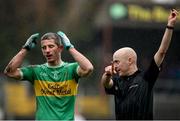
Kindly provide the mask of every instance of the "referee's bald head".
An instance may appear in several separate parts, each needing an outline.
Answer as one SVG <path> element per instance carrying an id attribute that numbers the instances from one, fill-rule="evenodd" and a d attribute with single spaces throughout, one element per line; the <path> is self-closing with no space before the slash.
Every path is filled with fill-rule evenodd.
<path id="1" fill-rule="evenodd" d="M 131 59 L 131 60 L 135 65 L 137 62 L 137 54 L 136 53 L 132 48 L 128 47 L 125 47 L 121 48 L 114 52 L 113 57 L 113 61 L 116 60 L 126 59 L 124 60 L 128 59 L 126 60 L 130 59 Z"/>

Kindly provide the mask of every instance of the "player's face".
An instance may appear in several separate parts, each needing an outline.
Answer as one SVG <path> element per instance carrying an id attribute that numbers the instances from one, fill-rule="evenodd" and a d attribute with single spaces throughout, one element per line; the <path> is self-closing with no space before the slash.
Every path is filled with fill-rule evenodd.
<path id="1" fill-rule="evenodd" d="M 60 52 L 62 52 L 62 47 L 60 47 L 55 43 L 56 42 L 52 39 L 48 40 L 42 40 L 41 43 L 41 48 L 42 52 L 48 63 L 54 64 L 52 63 L 57 64 L 59 63 L 60 56 Z"/>

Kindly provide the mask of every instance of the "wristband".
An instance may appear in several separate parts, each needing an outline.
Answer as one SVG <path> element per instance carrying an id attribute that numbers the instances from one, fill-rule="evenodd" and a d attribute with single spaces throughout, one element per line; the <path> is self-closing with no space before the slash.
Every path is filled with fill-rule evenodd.
<path id="1" fill-rule="evenodd" d="M 172 30 L 175 28 L 171 26 L 169 26 L 167 25 L 166 28 Z"/>

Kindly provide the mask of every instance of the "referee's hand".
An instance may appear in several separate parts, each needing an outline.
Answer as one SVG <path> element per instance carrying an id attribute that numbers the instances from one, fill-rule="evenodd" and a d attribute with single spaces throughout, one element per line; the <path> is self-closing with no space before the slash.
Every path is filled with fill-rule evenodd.
<path id="1" fill-rule="evenodd" d="M 112 64 L 106 67 L 105 68 L 105 74 L 108 76 L 113 76 L 111 75 L 116 74 L 116 72 L 114 68 L 114 63 L 112 62 L 110 63 Z"/>
<path id="2" fill-rule="evenodd" d="M 173 9 L 172 9 L 168 18 L 168 26 L 174 27 L 175 24 L 177 20 L 177 15 L 178 17 L 179 13 L 177 10 Z"/>

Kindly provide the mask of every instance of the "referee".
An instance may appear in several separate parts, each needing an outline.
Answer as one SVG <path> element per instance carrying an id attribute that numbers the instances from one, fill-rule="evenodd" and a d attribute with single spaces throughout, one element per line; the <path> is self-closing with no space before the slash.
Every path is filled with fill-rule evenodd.
<path id="1" fill-rule="evenodd" d="M 163 61 L 170 44 L 174 27 L 175 24 L 177 19 L 178 13 L 174 8 L 170 13 L 169 18 L 168 16 L 168 21 L 165 32 L 158 50 L 155 54 L 147 70 L 143 71 L 140 71 L 137 66 L 137 57 L 136 53 L 133 49 L 128 47 L 124 47 L 116 51 L 113 55 L 113 63 L 105 68 L 105 71 L 102 77 L 101 81 L 104 87 L 107 94 L 111 94 L 114 95 L 115 103 L 115 109 L 116 119 L 119 120 L 131 120 L 129 119 L 136 120 L 141 120 L 146 119 L 150 120 L 153 119 L 153 87 L 158 77 L 159 73 L 161 69 L 161 65 Z"/>

